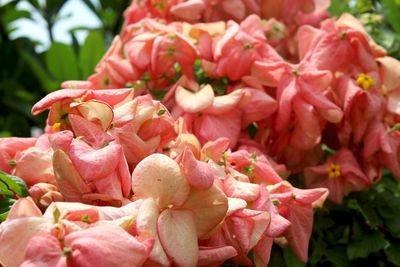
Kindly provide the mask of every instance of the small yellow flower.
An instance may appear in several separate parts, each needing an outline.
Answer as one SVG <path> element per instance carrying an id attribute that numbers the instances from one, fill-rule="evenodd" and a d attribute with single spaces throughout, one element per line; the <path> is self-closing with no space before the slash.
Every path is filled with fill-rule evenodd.
<path id="1" fill-rule="evenodd" d="M 368 90 L 370 87 L 374 86 L 376 82 L 375 81 L 372 76 L 368 75 L 364 73 L 361 73 L 358 77 L 356 81 L 358 85 L 360 85 L 364 90 Z"/>
<path id="2" fill-rule="evenodd" d="M 338 177 L 341 176 L 341 169 L 340 165 L 335 163 L 331 163 L 327 169 L 326 172 L 327 172 L 330 179 L 333 179 Z"/>
<path id="3" fill-rule="evenodd" d="M 57 122 L 58 123 L 54 123 L 52 127 L 52 132 L 56 132 L 60 129 L 61 125 L 61 123 Z"/>

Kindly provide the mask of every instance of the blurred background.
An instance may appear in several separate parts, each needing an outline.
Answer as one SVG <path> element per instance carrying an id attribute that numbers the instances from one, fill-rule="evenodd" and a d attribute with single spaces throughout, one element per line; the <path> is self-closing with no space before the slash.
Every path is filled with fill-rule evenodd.
<path id="1" fill-rule="evenodd" d="M 130 3 L 130 0 L 30 0 L 0 0 L 0 137 L 13 136 L 30 136 L 32 126 L 43 127 L 46 115 L 38 116 L 32 116 L 30 112 L 32 105 L 48 93 L 58 89 L 61 82 L 67 80 L 86 79 L 93 71 L 96 64 L 105 52 L 115 35 L 119 33 L 123 20 L 123 12 Z M 330 11 L 334 17 L 344 12 L 350 12 L 362 20 L 367 29 L 377 42 L 386 48 L 391 56 L 400 58 L 400 0 L 332 0 L 332 5 Z"/>

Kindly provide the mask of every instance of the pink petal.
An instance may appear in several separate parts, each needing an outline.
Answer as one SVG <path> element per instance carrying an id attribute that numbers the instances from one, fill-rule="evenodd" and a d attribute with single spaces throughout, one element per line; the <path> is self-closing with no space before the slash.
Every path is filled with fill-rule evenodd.
<path id="1" fill-rule="evenodd" d="M 291 223 L 291 225 L 285 234 L 285 238 L 286 237 L 294 253 L 298 256 L 301 261 L 306 262 L 308 257 L 308 250 L 309 240 L 311 236 L 311 232 L 313 223 L 313 211 L 312 207 L 307 205 L 308 206 L 297 206 L 290 209 L 289 213 L 288 218 Z"/>
<path id="2" fill-rule="evenodd" d="M 45 110 L 50 108 L 53 104 L 67 98 L 73 99 L 82 97 L 87 91 L 88 90 L 82 89 L 61 89 L 63 90 L 58 90 L 49 94 L 42 99 L 33 106 L 32 110 L 32 114 L 35 115 L 39 114 Z"/>
<path id="3" fill-rule="evenodd" d="M 219 138 L 214 141 L 207 142 L 203 147 L 202 150 L 202 154 L 204 154 L 206 158 L 209 158 L 216 162 L 220 160 L 224 153 L 228 148 L 231 141 L 227 138 L 222 137 L 220 138 Z"/>
<path id="4" fill-rule="evenodd" d="M 212 168 L 205 162 L 199 161 L 194 157 L 193 152 L 189 149 L 185 149 L 183 153 L 182 159 L 181 163 L 183 164 L 183 168 L 186 178 L 191 186 L 198 189 L 207 189 L 211 187 L 214 181 L 214 173 Z"/>
<path id="5" fill-rule="evenodd" d="M 81 117 L 70 113 L 68 117 L 74 132 L 77 137 L 84 137 L 81 139 L 96 149 L 98 149 L 102 147 L 114 139 L 109 135 L 104 132 L 101 127 L 96 124 Z"/>
<path id="6" fill-rule="evenodd" d="M 94 149 L 84 142 L 76 139 L 72 141 L 69 153 L 70 157 L 76 168 L 82 176 L 82 177 L 88 181 L 92 181 L 103 178 L 111 174 L 116 168 L 118 164 L 121 159 L 121 149 L 120 145 L 113 143 L 102 148 L 97 150 Z"/>
<path id="7" fill-rule="evenodd" d="M 110 224 L 111 225 L 103 225 L 90 228 L 83 230 L 70 233 L 65 238 L 65 247 L 68 247 L 72 249 L 72 253 L 71 260 L 73 265 L 93 267 L 124 266 L 142 266 L 149 254 L 153 245 L 153 241 L 149 240 L 142 243 L 121 228 Z"/>
<path id="8" fill-rule="evenodd" d="M 203 144 L 209 141 L 213 141 L 219 138 L 224 137 L 230 139 L 230 147 L 232 148 L 236 146 L 239 137 L 241 125 L 241 116 L 242 114 L 240 110 L 235 109 L 227 113 L 219 115 L 213 115 L 205 114 L 200 117 L 195 121 L 194 128 L 194 134 L 198 137 L 199 141 Z"/>
<path id="9" fill-rule="evenodd" d="M 193 21 L 197 21 L 200 19 L 203 12 L 205 8 L 205 4 L 203 1 L 199 0 L 190 0 L 185 2 L 174 5 L 171 7 L 170 11 L 174 16 L 180 20 L 189 21 L 187 22 Z"/>
<path id="10" fill-rule="evenodd" d="M 47 235 L 42 235 L 33 237 L 29 242 L 26 249 L 24 261 L 21 266 L 26 267 L 44 266 L 65 267 L 67 266 L 67 257 L 63 253 L 59 240 L 55 237 L 49 234 L 45 234 Z"/>
<path id="11" fill-rule="evenodd" d="M 197 265 L 198 257 L 198 251 L 196 227 L 192 212 L 188 210 L 179 210 L 165 209 L 160 215 L 158 221 L 158 229 L 159 237 L 164 249 L 173 262 L 177 264 L 178 266 L 193 267 Z"/>
<path id="12" fill-rule="evenodd" d="M 198 266 L 220 265 L 221 264 L 226 261 L 236 256 L 237 252 L 234 247 L 230 246 L 225 246 L 223 247 L 200 247 L 199 253 Z"/>

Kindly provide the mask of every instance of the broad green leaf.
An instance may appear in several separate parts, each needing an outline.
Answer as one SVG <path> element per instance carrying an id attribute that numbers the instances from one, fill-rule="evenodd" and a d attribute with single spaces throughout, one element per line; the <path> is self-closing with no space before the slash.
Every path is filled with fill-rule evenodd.
<path id="1" fill-rule="evenodd" d="M 91 31 L 87 37 L 83 45 L 80 50 L 79 61 L 83 76 L 83 78 L 87 78 L 94 73 L 94 69 L 97 64 L 102 57 L 105 52 L 104 38 L 102 33 L 99 31 Z"/>
<path id="2" fill-rule="evenodd" d="M 400 11 L 400 5 L 399 5 L 393 0 L 381 0 L 381 2 L 386 12 L 387 12 L 386 19 L 397 32 L 400 32 L 400 15 L 399 17 Z"/>
<path id="3" fill-rule="evenodd" d="M 287 247 L 283 249 L 283 253 L 285 261 L 287 265 L 287 266 L 294 267 L 305 267 L 306 265 L 305 263 L 301 262 L 289 247 Z"/>
<path id="4" fill-rule="evenodd" d="M 44 88 L 47 92 L 51 92 L 53 91 L 59 87 L 57 83 L 55 82 L 50 78 L 48 73 L 44 67 L 33 55 L 26 51 L 21 51 L 21 56 L 24 60 L 29 66 L 31 70 L 35 75 L 39 81 L 43 89 Z"/>
<path id="5" fill-rule="evenodd" d="M 55 41 L 47 52 L 45 57 L 47 66 L 49 70 L 56 80 L 60 83 L 67 80 L 75 80 L 80 78 L 78 67 L 77 59 L 74 51 L 71 46 L 61 43 L 56 43 Z"/>
<path id="6" fill-rule="evenodd" d="M 10 190 L 9 190 L 6 184 L 2 182 L 0 182 L 0 195 L 7 196 L 9 196 L 11 197 L 15 194 Z"/>
<path id="7" fill-rule="evenodd" d="M 347 249 L 347 253 L 350 260 L 361 258 L 366 258 L 372 253 L 378 252 L 379 250 L 387 248 L 390 244 L 389 243 L 381 232 L 374 232 L 370 233 L 364 233 L 362 238 L 349 243 Z"/>
<path id="8" fill-rule="evenodd" d="M 13 192 L 20 197 L 25 197 L 29 195 L 27 187 L 24 181 L 20 178 L 16 176 L 10 175 L 1 171 L 0 172 L 0 182 L 7 186 L 7 188 Z"/>

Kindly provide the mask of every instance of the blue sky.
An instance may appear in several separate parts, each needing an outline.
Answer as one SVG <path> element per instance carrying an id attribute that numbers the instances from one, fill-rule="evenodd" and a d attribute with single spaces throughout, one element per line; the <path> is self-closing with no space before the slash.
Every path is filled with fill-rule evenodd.
<path id="1" fill-rule="evenodd" d="M 80 26 L 83 26 L 93 28 L 100 26 L 101 22 L 81 0 L 68 0 L 61 10 L 60 13 L 61 17 L 66 17 L 54 25 L 53 32 L 55 41 L 67 43 L 71 43 L 71 37 L 69 33 L 70 29 Z M 49 45 L 49 39 L 46 27 L 46 23 L 27 1 L 21 0 L 18 4 L 16 8 L 30 11 L 34 21 L 26 19 L 21 19 L 16 22 L 14 26 L 18 29 L 12 33 L 11 38 L 16 38 L 22 36 L 28 36 L 41 43 L 36 49 L 39 51 L 43 51 L 47 49 Z M 81 43 L 85 39 L 87 32 L 85 31 L 79 31 L 76 36 Z M 10 0 L 0 0 L 0 5 L 4 4 Z M 92 1 L 97 5 L 98 1 Z"/>

